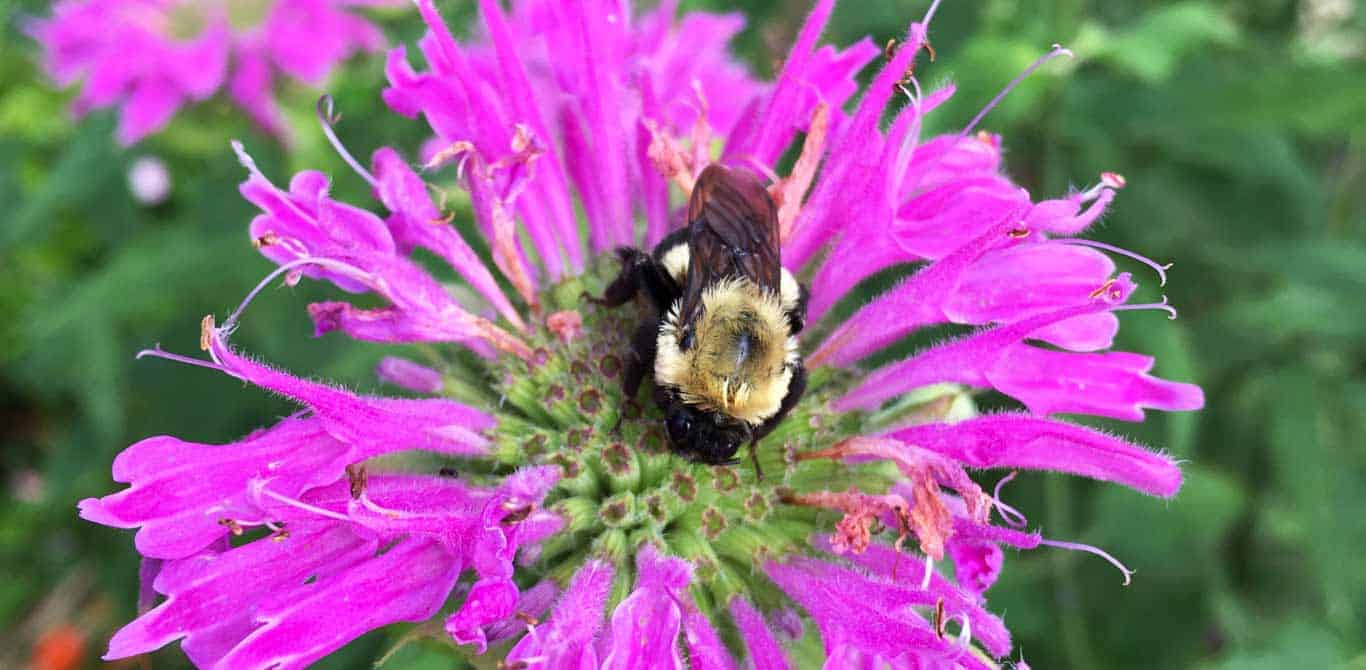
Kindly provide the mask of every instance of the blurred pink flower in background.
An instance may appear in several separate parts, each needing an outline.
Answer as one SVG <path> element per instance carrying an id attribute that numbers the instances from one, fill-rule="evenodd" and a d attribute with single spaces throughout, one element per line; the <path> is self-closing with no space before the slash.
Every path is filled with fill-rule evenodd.
<path id="1" fill-rule="evenodd" d="M 44 48 L 43 64 L 52 80 L 63 87 L 81 82 L 81 89 L 71 108 L 77 115 L 108 106 L 120 108 L 117 139 L 126 146 L 164 128 L 182 105 L 204 100 L 223 90 L 266 131 L 284 137 L 287 132 L 272 92 L 277 73 L 316 87 L 322 84 L 337 64 L 359 50 L 375 52 L 386 45 L 382 31 L 356 13 L 356 6 L 405 4 L 402 0 L 62 0 L 54 4 L 51 17 L 31 20 L 27 30 Z"/>

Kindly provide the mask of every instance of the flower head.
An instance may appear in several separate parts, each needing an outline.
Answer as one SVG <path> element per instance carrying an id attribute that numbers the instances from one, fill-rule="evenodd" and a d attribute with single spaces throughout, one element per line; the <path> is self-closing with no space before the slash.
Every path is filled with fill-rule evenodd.
<path id="1" fill-rule="evenodd" d="M 909 68 L 926 41 L 928 19 L 913 24 L 851 110 L 855 73 L 882 53 L 866 41 L 843 50 L 816 46 L 834 2 L 817 1 L 775 83 L 757 83 L 724 54 L 739 19 L 699 14 L 674 21 L 672 2 L 638 17 L 616 2 L 481 1 L 482 38 L 458 43 L 427 0 L 418 0 L 428 27 L 420 70 L 401 46 L 390 55 L 387 102 L 401 113 L 424 116 L 436 135 L 425 160 L 429 170 L 451 163 L 493 259 L 491 269 L 449 223 L 425 179 L 389 147 L 376 151 L 368 169 L 337 145 L 388 213 L 384 218 L 330 198 L 326 176 L 306 171 L 279 188 L 237 147 L 248 175 L 241 192 L 263 212 L 251 224 L 252 241 L 279 268 L 248 297 L 277 277 L 326 280 L 344 292 L 372 292 L 382 305 L 363 308 L 338 300 L 309 306 L 318 334 L 338 330 L 365 341 L 434 343 L 425 364 L 390 357 L 379 368 L 381 379 L 426 396 L 407 400 L 361 396 L 258 363 L 227 344 L 246 303 L 222 323 L 204 320 L 205 361 L 154 350 L 146 353 L 215 369 L 294 400 L 300 412 L 231 446 L 194 445 L 165 436 L 139 442 L 118 457 L 113 474 L 131 488 L 81 505 L 82 515 L 101 524 L 140 528 L 137 543 L 165 600 L 114 636 L 110 658 L 142 653 L 177 639 L 202 667 L 299 667 L 384 623 L 427 619 L 448 607 L 441 636 L 512 668 L 736 668 L 785 668 L 817 662 L 788 641 L 816 631 L 827 667 L 995 667 L 1012 649 L 1009 632 L 985 602 L 1010 549 L 1053 547 L 1093 552 L 1130 571 L 1098 548 L 1043 537 L 999 494 L 980 485 L 973 469 L 1056 470 L 1172 497 L 1182 480 L 1174 461 L 1114 435 L 1057 419 L 1059 412 L 1141 420 L 1145 409 L 1184 410 L 1203 404 L 1199 388 L 1150 376 L 1152 358 L 1109 350 L 1123 310 L 1170 307 L 1128 303 L 1137 283 L 1106 255 L 1130 253 L 1080 238 L 1124 184 L 1112 174 L 1082 192 L 1038 201 L 1001 173 L 999 137 L 971 130 L 923 139 L 920 120 L 953 90 L 921 91 Z M 622 391 L 635 310 L 596 307 L 579 296 L 601 293 L 616 268 L 612 247 L 654 242 L 683 222 L 675 207 L 711 161 L 770 176 L 786 267 L 812 280 L 802 350 L 810 370 L 807 393 L 757 449 L 754 467 L 692 463 L 668 452 L 659 409 Z M 844 320 L 833 309 L 878 270 L 913 264 L 920 268 Z M 879 367 L 868 358 L 923 327 L 956 325 L 964 334 Z M 418 450 L 441 454 L 459 472 L 388 472 L 369 459 Z M 469 290 L 451 291 L 408 256 L 420 246 L 447 262 Z M 971 397 L 992 390 L 1018 402 L 1017 411 L 978 416 Z M 786 175 L 776 174 L 778 157 L 799 143 L 801 155 Z M 582 206 L 589 235 L 581 240 L 575 206 Z M 335 142 L 327 100 L 322 101 L 324 129 Z M 892 101 L 901 103 L 888 126 L 880 122 Z"/>
<path id="2" fill-rule="evenodd" d="M 184 103 L 201 101 L 223 90 L 265 130 L 283 136 L 287 130 L 271 91 L 277 72 L 315 87 L 323 83 L 335 65 L 359 50 L 376 51 L 385 44 L 379 29 L 350 10 L 356 4 L 395 4 L 400 0 L 374 0 L 364 3 L 330 0 L 251 1 L 189 0 L 62 0 L 54 5 L 51 17 L 32 21 L 28 30 L 44 47 L 44 64 L 52 80 L 62 87 L 85 80 L 72 110 L 79 115 L 100 107 L 119 106 L 121 115 L 116 137 L 127 145 L 163 128 Z"/>

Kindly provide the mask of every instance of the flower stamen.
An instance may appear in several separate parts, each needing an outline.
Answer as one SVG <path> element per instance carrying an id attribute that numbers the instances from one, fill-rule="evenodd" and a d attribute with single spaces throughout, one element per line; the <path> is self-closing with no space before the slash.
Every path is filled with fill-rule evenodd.
<path id="1" fill-rule="evenodd" d="M 1058 240 L 1059 243 L 1096 248 L 1133 259 L 1153 269 L 1158 276 L 1160 281 L 1159 286 L 1165 286 L 1167 282 L 1166 270 L 1170 269 L 1173 265 L 1172 263 L 1161 264 L 1143 255 L 1112 245 L 1092 240 L 1075 238 L 1064 238 Z"/>
<path id="2" fill-rule="evenodd" d="M 373 188 L 378 188 L 378 181 L 347 149 L 336 134 L 334 124 L 339 123 L 341 119 L 340 114 L 334 114 L 334 98 L 329 94 L 324 94 L 318 100 L 315 107 L 317 116 L 325 136 L 334 149 L 347 165 Z"/>
<path id="3" fill-rule="evenodd" d="M 194 358 L 168 352 L 162 349 L 160 344 L 155 344 L 153 348 L 140 350 L 135 356 L 135 359 L 140 359 L 146 357 L 151 357 L 160 358 L 177 362 L 196 366 L 230 374 L 227 370 L 217 363 Z"/>
<path id="4" fill-rule="evenodd" d="M 960 138 L 965 136 L 975 128 L 977 124 L 1015 88 L 1038 69 L 1048 62 L 1060 56 L 1073 57 L 1073 53 L 1059 44 L 1054 44 L 1049 52 L 1035 61 L 1012 80 L 993 98 L 987 104 L 958 134 Z M 933 5 L 931 11 L 935 10 Z"/>
<path id="5" fill-rule="evenodd" d="M 1024 528 L 1027 524 L 1027 519 L 1019 510 L 1003 502 L 1001 498 L 1001 491 L 1004 485 L 1017 477 L 1018 471 L 1012 471 L 996 483 L 993 491 L 992 498 L 993 505 L 1007 525 L 1016 528 Z"/>
<path id="6" fill-rule="evenodd" d="M 348 523 L 353 522 L 349 516 L 309 504 L 293 498 L 277 493 L 266 488 L 262 483 L 259 489 L 259 494 L 264 495 L 276 501 L 303 511 L 331 519 Z"/>
<path id="7" fill-rule="evenodd" d="M 1148 303 L 1128 305 L 1119 305 L 1112 308 L 1111 311 L 1130 311 L 1153 310 L 1159 310 L 1167 312 L 1169 320 L 1174 320 L 1178 318 L 1178 313 L 1176 309 L 1168 303 L 1167 295 L 1163 295 L 1161 301 L 1156 303 Z"/>
<path id="8" fill-rule="evenodd" d="M 242 536 L 244 533 L 244 527 L 232 518 L 223 518 L 218 521 L 219 525 L 225 526 L 233 536 Z"/>
<path id="9" fill-rule="evenodd" d="M 1128 568 L 1114 556 L 1097 547 L 1081 543 L 1041 539 L 1040 544 L 1069 550 L 1080 551 L 1093 554 L 1102 558 L 1120 570 L 1124 576 L 1123 586 L 1128 586 L 1131 582 L 1131 576 L 1136 572 Z"/>

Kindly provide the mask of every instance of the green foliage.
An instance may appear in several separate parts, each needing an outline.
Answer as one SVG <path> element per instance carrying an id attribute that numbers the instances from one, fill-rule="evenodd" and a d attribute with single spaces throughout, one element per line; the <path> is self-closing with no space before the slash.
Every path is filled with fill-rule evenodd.
<path id="1" fill-rule="evenodd" d="M 930 118 L 936 131 L 959 129 L 1007 81 L 1056 41 L 1074 49 L 1077 58 L 1051 63 L 1013 93 L 982 125 L 1005 136 L 1011 174 L 1038 196 L 1061 194 L 1109 169 L 1129 179 L 1097 237 L 1175 264 L 1166 288 L 1135 264 L 1145 300 L 1166 293 L 1183 314 L 1179 322 L 1148 314 L 1126 314 L 1121 345 L 1158 356 L 1158 374 L 1203 385 L 1209 408 L 1197 414 L 1152 417 L 1143 425 L 1103 424 L 1186 460 L 1187 485 L 1174 501 L 1158 501 L 1112 487 L 1044 475 L 1024 475 L 1005 492 L 1049 538 L 1083 541 L 1106 548 L 1138 571 L 1129 587 L 1099 558 L 1057 550 L 1008 555 L 1003 580 L 989 595 L 1033 667 L 1202 668 L 1362 667 L 1366 660 L 1366 448 L 1366 273 L 1366 12 L 1327 23 L 1309 18 L 1322 1 L 1129 3 L 1121 0 L 943 3 L 932 31 L 937 59 L 916 69 L 927 85 L 952 79 L 960 93 Z M 18 17 L 45 11 L 45 2 L 0 3 L 0 289 L 0 497 L 0 606 L 0 666 L 21 666 L 33 632 L 20 624 L 42 614 L 84 626 L 94 648 L 135 611 L 137 565 L 126 534 L 78 521 L 75 501 L 112 490 L 107 468 L 115 452 L 141 437 L 167 432 L 203 442 L 229 442 L 290 406 L 211 372 L 132 356 L 158 341 L 172 351 L 195 352 L 201 315 L 226 312 L 270 268 L 245 239 L 252 208 L 235 193 L 243 174 L 226 143 L 239 137 L 274 178 L 311 166 L 331 173 L 341 198 L 370 203 L 365 185 L 347 171 L 314 129 L 311 91 L 290 89 L 282 97 L 298 141 L 287 153 L 220 98 L 181 113 L 167 131 L 129 150 L 113 143 L 110 113 L 68 123 L 69 92 L 54 91 L 42 80 Z M 235 343 L 292 369 L 367 389 L 382 346 L 355 346 L 338 336 L 313 340 L 302 305 L 333 293 L 307 281 L 293 290 L 268 290 L 249 311 Z M 345 118 L 338 131 L 359 156 L 387 143 L 413 153 L 425 136 L 421 126 L 382 108 L 382 62 L 358 58 L 327 85 Z M 739 44 L 756 71 L 769 72 L 805 12 L 806 2 L 750 0 L 737 4 L 754 18 Z M 878 43 L 899 35 L 927 3 L 907 0 L 846 0 L 831 26 L 839 43 L 870 33 Z M 144 154 L 165 159 L 176 183 L 170 201 L 149 209 L 129 197 L 127 166 Z M 367 667 L 405 634 L 397 630 L 365 637 L 325 667 Z M 443 648 L 422 642 L 401 645 L 382 667 L 450 667 Z M 410 42 L 421 30 L 410 12 L 383 14 L 390 36 Z M 156 655 L 154 667 L 180 667 L 184 659 L 175 650 Z M 468 14 L 468 3 L 443 3 L 448 15 Z M 718 0 L 687 6 L 732 7 Z"/>

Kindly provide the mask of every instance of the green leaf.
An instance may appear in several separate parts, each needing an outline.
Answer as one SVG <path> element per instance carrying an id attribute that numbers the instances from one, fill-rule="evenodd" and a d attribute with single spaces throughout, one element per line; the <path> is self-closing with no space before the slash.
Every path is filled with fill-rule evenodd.
<path id="1" fill-rule="evenodd" d="M 1205 2 L 1182 2 L 1155 9 L 1143 15 L 1136 25 L 1113 33 L 1108 40 L 1091 39 L 1100 49 L 1093 55 L 1098 59 L 1109 63 L 1151 84 L 1159 84 L 1168 81 L 1186 56 L 1199 50 L 1236 44 L 1240 37 L 1238 28 L 1222 11 Z"/>

